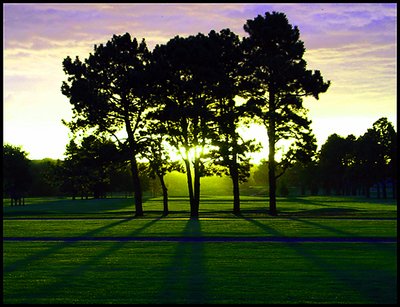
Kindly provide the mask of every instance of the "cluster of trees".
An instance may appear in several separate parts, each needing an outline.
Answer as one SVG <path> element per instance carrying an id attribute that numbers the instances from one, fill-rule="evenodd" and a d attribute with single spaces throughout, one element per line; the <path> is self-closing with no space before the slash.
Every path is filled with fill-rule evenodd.
<path id="1" fill-rule="evenodd" d="M 177 36 L 149 52 L 144 38 L 140 43 L 129 34 L 115 35 L 104 45 L 94 46 L 94 52 L 85 60 L 65 58 L 62 66 L 69 79 L 62 84 L 62 93 L 68 97 L 73 108 L 73 120 L 65 123 L 75 133 L 84 132 L 85 136 L 96 135 L 112 139 L 124 161 L 129 161 L 135 198 L 135 209 L 137 217 L 143 215 L 142 200 L 142 184 L 140 178 L 139 159 L 144 158 L 148 159 L 152 174 L 158 178 L 163 189 L 165 213 L 168 214 L 168 195 L 163 179 L 167 172 L 176 169 L 186 173 L 190 204 L 191 217 L 198 217 L 200 198 L 200 178 L 214 174 L 226 174 L 231 178 L 234 198 L 234 213 L 240 212 L 239 184 L 248 177 L 250 168 L 248 153 L 256 150 L 257 146 L 254 141 L 244 141 L 238 130 L 239 125 L 255 122 L 265 125 L 269 144 L 268 171 L 270 214 L 276 215 L 276 181 L 286 169 L 297 161 L 308 162 L 316 149 L 315 138 L 311 131 L 307 111 L 302 104 L 304 96 L 312 96 L 316 98 L 328 89 L 330 82 L 325 82 L 318 70 L 307 70 L 303 57 L 305 50 L 298 28 L 289 24 L 285 14 L 277 12 L 267 13 L 263 16 L 259 15 L 254 20 L 247 20 L 244 29 L 249 36 L 241 39 L 227 28 L 218 32 L 213 30 L 207 35 L 200 33 L 185 38 Z M 279 164 L 275 157 L 276 145 L 279 141 L 293 139 L 292 146 Z M 165 144 L 173 147 L 181 154 L 182 164 L 171 164 Z M 238 96 L 245 102 L 238 104 Z M 124 131 L 125 136 L 121 137 L 120 131 Z"/>
<path id="2" fill-rule="evenodd" d="M 387 198 L 389 193 L 394 199 L 397 194 L 397 134 L 391 122 L 384 117 L 379 119 L 362 135 L 358 137 L 351 135 L 344 137 L 332 133 L 316 154 L 313 160 L 308 163 L 295 163 L 282 177 L 279 183 L 281 195 L 287 195 L 290 187 L 296 187 L 299 194 L 347 195 L 360 195 L 369 198 L 372 190 L 376 190 L 376 198 Z M 265 169 L 268 161 L 258 167 Z M 388 183 L 391 190 L 386 189 Z"/>
<path id="3" fill-rule="evenodd" d="M 115 35 L 104 45 L 95 46 L 93 51 L 86 60 L 64 58 L 63 68 L 68 77 L 61 87 L 62 93 L 68 97 L 73 108 L 73 120 L 65 122 L 74 136 L 66 147 L 66 159 L 62 161 L 29 161 L 21 148 L 4 144 L 4 162 L 3 191 L 15 200 L 28 191 L 33 195 L 55 195 L 66 194 L 74 197 L 103 197 L 110 191 L 134 191 L 136 216 L 143 215 L 142 199 L 144 191 L 151 186 L 160 190 L 164 199 L 164 214 L 168 215 L 168 191 L 164 176 L 173 171 L 185 173 L 192 217 L 198 217 L 200 199 L 200 181 L 203 176 L 226 175 L 231 180 L 234 199 L 233 212 L 240 212 L 240 189 L 249 188 L 249 180 L 268 185 L 269 213 L 276 215 L 276 193 L 287 194 L 290 186 L 300 186 L 303 195 L 307 189 L 310 193 L 365 194 L 368 198 L 371 185 L 379 183 L 379 196 L 386 197 L 386 180 L 391 179 L 395 188 L 397 159 L 396 132 L 386 118 L 380 119 L 363 135 L 358 138 L 351 135 L 345 138 L 332 134 L 318 153 L 315 138 L 311 130 L 307 112 L 302 103 L 304 97 L 309 96 L 316 98 L 328 89 L 330 82 L 325 83 L 319 71 L 307 70 L 303 57 L 305 49 L 297 27 L 290 25 L 284 13 L 272 12 L 248 21 L 243 27 L 249 36 L 241 39 L 228 29 L 183 38 L 176 36 L 165 44 L 156 46 L 152 52 L 148 50 L 144 38 L 140 43 L 127 33 L 121 36 Z M 239 126 L 255 123 L 266 126 L 269 146 L 269 155 L 262 165 L 251 168 L 249 153 L 256 151 L 260 146 L 253 140 L 244 140 L 238 131 Z M 292 140 L 292 145 L 279 162 L 275 159 L 277 144 L 282 140 Z M 173 161 L 170 156 L 171 147 L 181 155 L 181 161 Z"/>
<path id="4" fill-rule="evenodd" d="M 79 145 L 73 138 L 66 147 L 66 157 L 64 161 L 58 164 L 56 171 L 57 177 L 61 179 L 61 190 L 69 193 L 74 200 L 78 196 L 88 198 L 89 195 L 95 198 L 105 198 L 107 192 L 112 186 L 114 190 L 117 188 L 127 191 L 132 190 L 126 185 L 132 182 L 122 174 L 126 174 L 126 164 L 115 145 L 112 141 L 91 135 L 82 140 Z M 117 187 L 114 183 L 118 183 Z"/>
<path id="5" fill-rule="evenodd" d="M 29 184 L 31 180 L 30 172 L 29 169 L 30 165 L 29 160 L 26 152 L 22 151 L 20 147 L 9 145 L 3 145 L 3 192 L 7 194 L 11 200 L 11 205 L 16 204 L 23 205 L 24 197 L 26 192 L 26 188 Z"/>
<path id="6" fill-rule="evenodd" d="M 109 194 L 129 196 L 132 190 L 132 182 L 130 172 L 126 163 L 118 163 L 109 156 L 114 148 L 109 143 L 99 144 L 102 140 L 95 140 L 91 137 L 81 144 L 77 144 L 72 140 L 67 146 L 67 158 L 63 160 L 56 160 L 48 158 L 40 160 L 28 160 L 28 154 L 21 147 L 8 144 L 3 144 L 3 159 L 4 163 L 3 182 L 3 197 L 13 197 L 17 194 L 13 191 L 18 191 L 18 195 L 22 201 L 24 197 L 63 196 L 68 196 L 74 199 L 78 197 L 88 199 L 89 197 L 102 198 Z M 150 177 L 144 175 L 142 179 L 147 190 L 153 184 Z"/>
<path id="7" fill-rule="evenodd" d="M 334 134 L 330 135 L 319 151 L 307 162 L 296 161 L 278 180 L 277 194 L 281 196 L 296 195 L 347 195 L 371 197 L 371 191 L 376 190 L 375 198 L 397 197 L 397 133 L 388 118 L 380 118 L 362 135 L 358 137 L 351 135 L 344 137 Z M 101 198 L 111 194 L 124 195 L 132 190 L 132 180 L 130 170 L 125 153 L 118 148 L 114 142 L 103 137 L 90 135 L 79 142 L 72 140 L 66 147 L 66 158 L 62 160 L 45 159 L 41 160 L 29 160 L 25 151 L 20 147 L 7 144 L 3 145 L 3 197 L 11 197 L 13 204 L 23 204 L 23 196 L 68 196 L 74 198 Z M 269 194 L 267 173 L 269 166 L 267 160 L 263 160 L 260 164 L 252 166 L 247 177 L 243 179 L 240 188 L 243 194 L 251 195 L 258 194 Z M 162 174 L 163 181 L 154 179 L 158 176 L 154 171 L 155 167 L 143 160 L 138 165 L 143 190 L 154 196 L 164 194 L 167 189 L 167 184 Z M 182 171 L 182 166 L 178 161 L 167 163 L 170 168 L 162 170 L 163 175 L 173 171 Z M 226 180 L 212 181 L 222 186 L 213 188 L 214 192 L 225 193 Z M 166 179 L 170 186 L 180 185 L 173 179 Z M 164 214 L 168 214 L 168 204 L 164 203 Z M 282 169 L 278 166 L 277 170 L 281 173 Z"/>

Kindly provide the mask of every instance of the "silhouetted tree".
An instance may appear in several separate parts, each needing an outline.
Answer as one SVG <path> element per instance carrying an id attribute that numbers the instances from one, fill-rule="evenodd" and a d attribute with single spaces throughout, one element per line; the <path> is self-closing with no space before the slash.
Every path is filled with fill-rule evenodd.
<path id="1" fill-rule="evenodd" d="M 109 188 L 110 182 L 110 178 L 114 170 L 120 167 L 120 153 L 112 141 L 92 135 L 90 135 L 82 139 L 81 144 L 77 144 L 74 140 L 71 140 L 67 147 L 65 160 L 63 166 L 63 175 L 65 178 L 65 183 L 64 187 L 71 193 L 73 198 L 79 194 L 83 197 L 88 198 L 90 194 L 95 198 L 102 198 L 106 197 L 106 193 Z"/>
<path id="2" fill-rule="evenodd" d="M 214 164 L 222 167 L 221 171 L 217 172 L 223 174 L 228 175 L 232 181 L 234 201 L 233 208 L 234 213 L 240 213 L 240 202 L 239 183 L 244 182 L 249 177 L 250 167 L 250 157 L 246 156 L 246 153 L 255 151 L 257 148 L 253 141 L 244 141 L 238 132 L 238 127 L 245 124 L 243 118 L 245 116 L 244 107 L 235 102 L 235 98 L 241 93 L 240 82 L 240 71 L 243 60 L 243 55 L 241 43 L 239 37 L 228 29 L 223 29 L 219 33 L 212 31 L 208 34 L 209 48 L 209 59 L 213 73 L 206 81 L 205 92 L 213 102 L 210 106 L 213 113 L 213 121 L 215 126 L 214 133 L 212 137 L 212 143 L 215 147 L 211 152 Z"/>
<path id="3" fill-rule="evenodd" d="M 258 15 L 254 20 L 248 20 L 243 29 L 250 35 L 243 40 L 246 59 L 245 64 L 245 73 L 248 77 L 247 82 L 249 100 L 248 105 L 253 108 L 254 114 L 258 116 L 267 129 L 269 146 L 269 169 L 268 173 L 269 181 L 269 206 L 270 214 L 276 215 L 276 179 L 277 181 L 275 155 L 277 142 L 282 139 L 297 139 L 297 146 L 303 146 L 303 142 L 309 143 L 312 139 L 308 137 L 310 132 L 310 122 L 306 117 L 306 110 L 302 105 L 302 99 L 306 96 L 312 96 L 318 100 L 319 94 L 324 92 L 328 89 L 330 82 L 324 82 L 320 72 L 306 69 L 306 62 L 303 58 L 305 50 L 304 44 L 299 38 L 300 33 L 297 27 L 289 24 L 285 14 L 276 12 L 270 13 L 266 12 L 264 16 Z M 301 142 L 299 138 L 304 138 Z M 294 154 L 293 150 L 290 155 Z"/>
<path id="4" fill-rule="evenodd" d="M 28 153 L 22 150 L 22 146 L 15 146 L 8 144 L 3 144 L 3 190 L 7 196 L 11 198 L 11 205 L 23 205 L 26 203 L 24 201 L 25 195 L 30 188 L 31 182 L 30 161 L 27 157 Z"/>
<path id="5" fill-rule="evenodd" d="M 378 172 L 380 171 L 377 166 L 376 162 L 379 151 L 376 140 L 376 136 L 372 129 L 368 129 L 368 130 L 365 134 L 360 136 L 357 140 L 357 146 L 356 150 L 357 154 L 357 163 L 356 167 L 360 180 L 360 184 L 362 185 L 365 192 L 365 195 L 368 199 L 370 196 L 370 189 L 374 183 L 378 181 Z"/>
<path id="6" fill-rule="evenodd" d="M 336 134 L 333 134 L 328 137 L 327 141 L 323 144 L 319 153 L 319 167 L 321 184 L 322 184 L 327 194 L 331 194 L 331 190 L 334 189 L 336 194 L 345 194 L 346 187 L 352 185 L 352 180 L 354 180 L 353 171 L 354 173 L 355 156 L 354 149 L 355 137 L 351 135 L 346 138 L 344 138 Z"/>
<path id="7" fill-rule="evenodd" d="M 153 65 L 152 75 L 157 77 L 157 85 L 153 92 L 162 106 L 157 115 L 158 120 L 164 123 L 168 142 L 180 152 L 186 170 L 190 204 L 191 217 L 196 218 L 199 212 L 200 192 L 200 177 L 207 175 L 206 162 L 206 151 L 210 146 L 210 134 L 212 130 L 212 114 L 209 106 L 212 102 L 207 94 L 207 87 L 214 71 L 212 67 L 214 64 L 209 42 L 206 36 L 200 33 L 196 36 L 191 36 L 184 38 L 177 36 L 169 41 L 164 45 L 157 45 L 153 52 Z"/>
<path id="8" fill-rule="evenodd" d="M 136 156 L 139 154 L 140 132 L 145 126 L 144 120 L 148 105 L 146 97 L 146 67 L 149 62 L 149 52 L 144 40 L 139 44 L 135 38 L 131 39 L 131 35 L 127 33 L 120 36 L 115 35 L 104 45 L 94 46 L 94 51 L 85 61 L 81 62 L 77 56 L 73 62 L 69 56 L 63 62 L 64 71 L 68 76 L 68 81 L 62 84 L 62 93 L 68 97 L 73 107 L 74 119 L 69 125 L 72 130 L 93 128 L 100 132 L 105 132 L 115 136 L 117 131 L 124 129 L 127 135 L 127 147 L 129 151 L 129 156 L 135 196 L 135 212 L 137 216 L 143 216 L 142 193 Z"/>
<path id="9" fill-rule="evenodd" d="M 71 196 L 74 201 L 80 192 L 82 194 L 82 186 L 80 178 L 84 170 L 80 168 L 79 161 L 79 156 L 74 153 L 78 153 L 78 146 L 72 138 L 66 146 L 66 157 L 57 169 L 57 175 L 62 181 L 61 190 Z"/>
<path id="10" fill-rule="evenodd" d="M 377 143 L 379 147 L 379 151 L 377 164 L 380 169 L 380 180 L 382 187 L 382 197 L 385 198 L 387 197 L 386 186 L 386 181 L 389 177 L 392 181 L 393 195 L 395 195 L 395 189 L 397 158 L 397 134 L 393 127 L 392 123 L 389 122 L 387 118 L 384 117 L 379 119 L 374 123 L 372 128 L 377 139 Z"/>
<path id="11" fill-rule="evenodd" d="M 297 161 L 282 177 L 288 187 L 295 187 L 299 188 L 299 195 L 306 195 L 307 191 L 309 191 L 311 195 L 317 195 L 319 190 L 320 182 L 318 174 L 318 165 L 316 161 L 312 161 L 307 163 Z"/>
<path id="12" fill-rule="evenodd" d="M 182 171 L 181 164 L 177 161 L 171 161 L 171 158 L 165 144 L 166 136 L 164 133 L 163 125 L 159 122 L 156 121 L 147 125 L 147 130 L 143 135 L 145 139 L 141 153 L 142 157 L 148 160 L 147 174 L 153 179 L 157 177 L 160 183 L 163 195 L 163 215 L 166 216 L 169 214 L 168 201 L 168 190 L 165 181 L 165 175 L 173 170 Z"/>
<path id="13" fill-rule="evenodd" d="M 393 186 L 395 188 L 396 178 L 397 152 L 397 135 L 392 124 L 385 118 L 379 118 L 373 125 L 373 127 L 368 129 L 366 133 L 361 136 L 357 139 L 357 146 L 356 159 L 358 175 L 364 186 L 365 192 L 367 197 L 370 197 L 370 189 L 375 183 L 377 187 L 377 197 L 380 198 L 380 187 L 382 184 L 382 189 L 383 197 L 386 198 L 386 180 L 391 177 Z M 395 190 L 392 191 L 396 194 Z"/>
<path id="14" fill-rule="evenodd" d="M 133 186 L 132 180 L 131 169 L 129 165 L 129 161 L 128 161 L 124 163 L 123 163 L 117 168 L 115 168 L 111 170 L 110 181 L 110 188 L 112 192 L 116 192 L 119 194 L 123 193 L 127 198 L 129 194 L 132 190 L 132 184 Z"/>
<path id="15" fill-rule="evenodd" d="M 61 160 L 55 160 L 48 158 L 38 160 L 32 160 L 30 164 L 31 171 L 32 177 L 32 182 L 30 190 L 30 196 L 60 196 L 62 193 L 60 189 L 63 181 L 63 178 L 57 175 L 57 170 L 62 162 Z"/>

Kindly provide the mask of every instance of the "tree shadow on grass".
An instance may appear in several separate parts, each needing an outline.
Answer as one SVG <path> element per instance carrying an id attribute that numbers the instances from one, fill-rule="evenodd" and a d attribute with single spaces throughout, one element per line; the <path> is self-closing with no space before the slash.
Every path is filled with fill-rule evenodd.
<path id="1" fill-rule="evenodd" d="M 24 268 L 28 265 L 37 260 L 41 260 L 46 257 L 47 257 L 56 252 L 72 244 L 68 242 L 61 242 L 56 244 L 50 248 L 29 256 L 23 259 L 17 261 L 3 268 L 3 272 L 7 273 L 12 272 L 16 270 L 20 270 Z M 87 232 L 81 235 L 83 237 L 90 237 L 95 235 L 105 230 L 126 222 L 132 220 L 132 218 L 127 218 L 125 219 L 119 220 L 108 224 L 93 230 Z"/>
<path id="2" fill-rule="evenodd" d="M 28 198 L 25 206 L 7 206 L 3 208 L 5 217 L 17 217 L 21 216 L 44 217 L 60 216 L 64 217 L 85 216 L 90 216 L 95 215 L 98 217 L 107 216 L 122 217 L 131 215 L 132 217 L 134 214 L 134 203 L 133 198 L 118 198 L 92 199 L 78 199 L 74 200 L 62 198 L 44 198 L 42 199 L 35 199 L 30 202 Z"/>
<path id="3" fill-rule="evenodd" d="M 313 209 L 294 212 L 286 213 L 280 213 L 279 216 L 300 216 L 321 217 L 344 217 L 342 216 L 348 217 L 352 215 L 357 216 L 359 216 L 359 210 L 355 209 L 345 208 L 319 208 L 317 209 Z"/>
<path id="4" fill-rule="evenodd" d="M 71 270 L 61 274 L 54 283 L 45 283 L 42 287 L 36 289 L 31 293 L 28 296 L 32 298 L 49 298 L 49 299 L 53 298 L 55 293 L 74 285 L 74 282 L 83 276 L 90 268 L 101 260 L 111 255 L 115 252 L 123 247 L 127 242 L 117 242 L 108 248 L 97 254 L 91 257 L 86 261 L 75 267 Z M 73 247 L 73 244 L 79 243 L 79 241 L 74 241 L 74 243 L 66 242 L 60 243 L 46 250 L 33 255 L 25 259 L 12 264 L 6 268 L 5 272 L 9 273 L 18 269 L 23 270 L 28 266 L 32 265 L 34 261 L 48 257 L 62 249 L 69 247 Z M 88 237 L 92 236 L 104 230 L 115 226 L 133 219 L 131 218 L 115 222 L 86 233 L 82 236 Z M 141 227 L 135 230 L 128 235 L 135 236 L 161 219 L 160 217 L 150 221 Z M 69 300 L 74 301 L 74 297 L 70 297 Z"/>
<path id="5" fill-rule="evenodd" d="M 294 217 L 288 217 L 288 219 L 306 224 L 308 225 L 315 226 L 322 229 L 326 230 L 333 233 L 337 235 L 343 236 L 347 236 L 352 235 L 352 233 L 340 230 L 334 227 L 329 226 L 318 223 L 314 221 L 311 221 L 306 219 L 302 219 Z"/>
<path id="6" fill-rule="evenodd" d="M 309 261 L 319 269 L 330 275 L 337 283 L 342 284 L 346 288 L 354 291 L 370 303 L 392 303 L 396 302 L 397 298 L 395 286 L 386 284 L 390 281 L 393 281 L 391 274 L 382 270 L 371 270 L 356 262 L 352 263 L 351 267 L 344 267 L 332 262 L 327 261 L 322 257 L 315 254 L 308 246 L 315 243 L 287 243 L 287 246 L 295 251 L 300 256 Z M 248 217 L 244 217 L 242 218 L 259 227 L 269 234 L 279 237 L 285 237 L 283 233 L 258 221 Z M 331 227 L 327 227 L 328 230 L 343 234 L 347 234 Z M 310 222 L 310 223 L 323 228 L 323 226 L 316 223 Z M 368 281 L 366 281 L 362 278 L 366 276 L 368 277 Z M 360 276 L 359 272 L 361 272 L 364 276 Z M 374 272 L 370 274 L 370 270 Z M 348 246 L 351 250 L 351 245 Z M 334 253 L 334 250 L 330 252 Z"/>
<path id="7" fill-rule="evenodd" d="M 177 246 L 174 257 L 165 272 L 166 276 L 163 287 L 159 295 L 157 303 L 175 303 L 198 304 L 207 303 L 207 274 L 205 266 L 204 243 L 200 241 L 196 242 L 190 242 L 180 241 Z M 201 229 L 199 219 L 189 219 L 184 230 L 184 237 L 194 237 L 201 236 Z"/>

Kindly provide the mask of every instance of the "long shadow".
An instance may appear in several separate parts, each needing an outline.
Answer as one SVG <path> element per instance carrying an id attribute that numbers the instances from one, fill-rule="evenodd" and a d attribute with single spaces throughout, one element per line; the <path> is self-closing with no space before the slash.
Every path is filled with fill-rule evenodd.
<path id="1" fill-rule="evenodd" d="M 12 272 L 19 269 L 23 269 L 26 265 L 31 263 L 37 260 L 40 260 L 70 245 L 71 243 L 64 242 L 60 242 L 49 248 L 45 250 L 29 256 L 23 259 L 18 260 L 11 264 L 3 268 L 3 272 L 7 273 Z M 97 234 L 105 230 L 126 222 L 132 220 L 132 218 L 128 218 L 119 220 L 82 234 L 82 237 L 89 237 Z"/>
<path id="2" fill-rule="evenodd" d="M 305 198 L 294 197 L 290 197 L 290 198 L 285 199 L 285 202 L 292 202 L 298 204 L 316 206 L 323 206 L 321 207 L 328 206 L 328 207 L 332 206 L 331 204 L 327 204 L 327 202 L 334 202 L 332 201 L 328 201 L 324 202 L 312 200 Z"/>
<path id="3" fill-rule="evenodd" d="M 86 261 L 75 267 L 71 270 L 67 272 L 63 272 L 61 277 L 56 281 L 52 283 L 48 283 L 39 288 L 35 289 L 34 296 L 39 298 L 50 297 L 54 296 L 54 291 L 59 291 L 68 287 L 74 284 L 74 282 L 84 275 L 94 264 L 112 254 L 123 247 L 127 242 L 116 242 L 107 249 L 90 258 Z M 30 257 L 32 261 L 45 257 L 63 248 L 70 247 L 72 243 L 65 243 L 60 244 L 43 252 Z M 150 221 L 139 228 L 131 232 L 128 236 L 135 236 L 161 219 L 160 217 Z M 93 235 L 108 228 L 112 227 L 132 219 L 130 218 L 113 223 L 87 233 L 86 236 Z M 25 265 L 29 263 L 26 260 Z"/>
<path id="4" fill-rule="evenodd" d="M 332 232 L 336 234 L 348 236 L 348 235 L 352 235 L 351 233 L 340 230 L 334 227 L 329 226 L 303 219 L 292 217 L 286 217 L 291 220 L 292 220 L 306 224 L 313 226 L 316 226 L 322 229 Z"/>
<path id="5" fill-rule="evenodd" d="M 278 237 L 282 237 L 284 235 L 272 227 L 269 227 L 258 221 L 249 217 L 243 216 L 240 212 L 239 214 L 235 214 L 235 216 L 239 217 L 257 226 L 263 230 L 271 235 Z"/>
<path id="6" fill-rule="evenodd" d="M 74 200 L 68 199 L 45 199 L 44 197 L 43 201 L 35 201 L 31 203 L 27 202 L 26 206 L 20 207 L 21 206 L 13 207 L 4 207 L 4 216 L 7 217 L 30 216 L 38 216 L 49 217 L 62 215 L 60 216 L 91 215 L 103 216 L 104 215 L 108 216 L 112 215 L 117 216 L 125 215 L 134 213 L 133 199 L 116 198 L 94 199 L 83 199 L 85 200 L 78 199 Z M 115 210 L 117 209 L 124 211 L 120 211 L 108 212 L 108 210 Z M 129 208 L 130 206 L 133 210 L 125 211 L 125 208 Z"/>
<path id="7" fill-rule="evenodd" d="M 366 297 L 372 303 L 381 303 L 392 302 L 392 298 L 387 298 L 383 293 L 378 293 L 374 285 L 369 285 L 362 282 L 356 272 L 356 270 L 344 270 L 337 265 L 328 262 L 313 253 L 302 243 L 287 243 L 286 245 L 298 254 L 309 261 L 310 261 L 323 271 L 327 273 L 338 282 L 359 293 L 362 297 Z M 242 218 L 259 227 L 266 232 L 275 236 L 281 237 L 285 237 L 284 234 L 271 227 L 261 223 L 259 221 L 246 217 Z M 385 282 L 387 277 L 383 272 L 377 275 L 384 275 L 386 276 L 377 276 L 380 282 Z M 358 267 L 358 264 L 354 262 L 354 267 Z M 375 271 L 374 275 L 378 274 Z"/>
<path id="8" fill-rule="evenodd" d="M 200 241 L 196 242 L 179 242 L 176 249 L 174 257 L 165 272 L 166 276 L 163 287 L 159 295 L 157 303 L 171 303 L 202 304 L 207 303 L 207 274 L 205 266 L 204 243 Z M 201 236 L 201 229 L 199 219 L 189 219 L 184 230 L 184 236 L 191 237 Z"/>

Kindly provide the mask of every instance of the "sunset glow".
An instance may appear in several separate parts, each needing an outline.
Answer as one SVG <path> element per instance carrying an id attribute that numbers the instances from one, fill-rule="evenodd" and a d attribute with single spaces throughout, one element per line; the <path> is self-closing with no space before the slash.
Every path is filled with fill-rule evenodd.
<path id="1" fill-rule="evenodd" d="M 229 28 L 241 37 L 246 35 L 242 27 L 246 21 L 266 12 L 279 11 L 285 13 L 290 23 L 298 26 L 301 38 L 307 50 L 305 56 L 308 69 L 320 70 L 324 80 L 330 80 L 332 84 L 326 93 L 320 95 L 320 99 L 306 98 L 305 103 L 319 147 L 332 132 L 344 136 L 349 134 L 362 135 L 378 118 L 387 117 L 396 127 L 397 25 L 397 4 L 344 3 L 338 4 L 207 4 L 3 4 L 4 92 L 3 97 L 3 142 L 20 146 L 29 154 L 29 159 L 62 158 L 69 139 L 69 130 L 61 124 L 62 119 L 71 120 L 72 112 L 68 99 L 60 93 L 61 84 L 66 78 L 62 68 L 62 60 L 67 57 L 85 59 L 97 44 L 105 43 L 114 35 L 128 32 L 139 40 L 145 38 L 150 51 L 157 44 L 165 43 L 176 35 L 185 36 Z M 249 138 L 257 137 L 264 145 L 267 140 L 261 129 L 247 129 Z M 267 156 L 265 147 L 255 161 Z"/>

